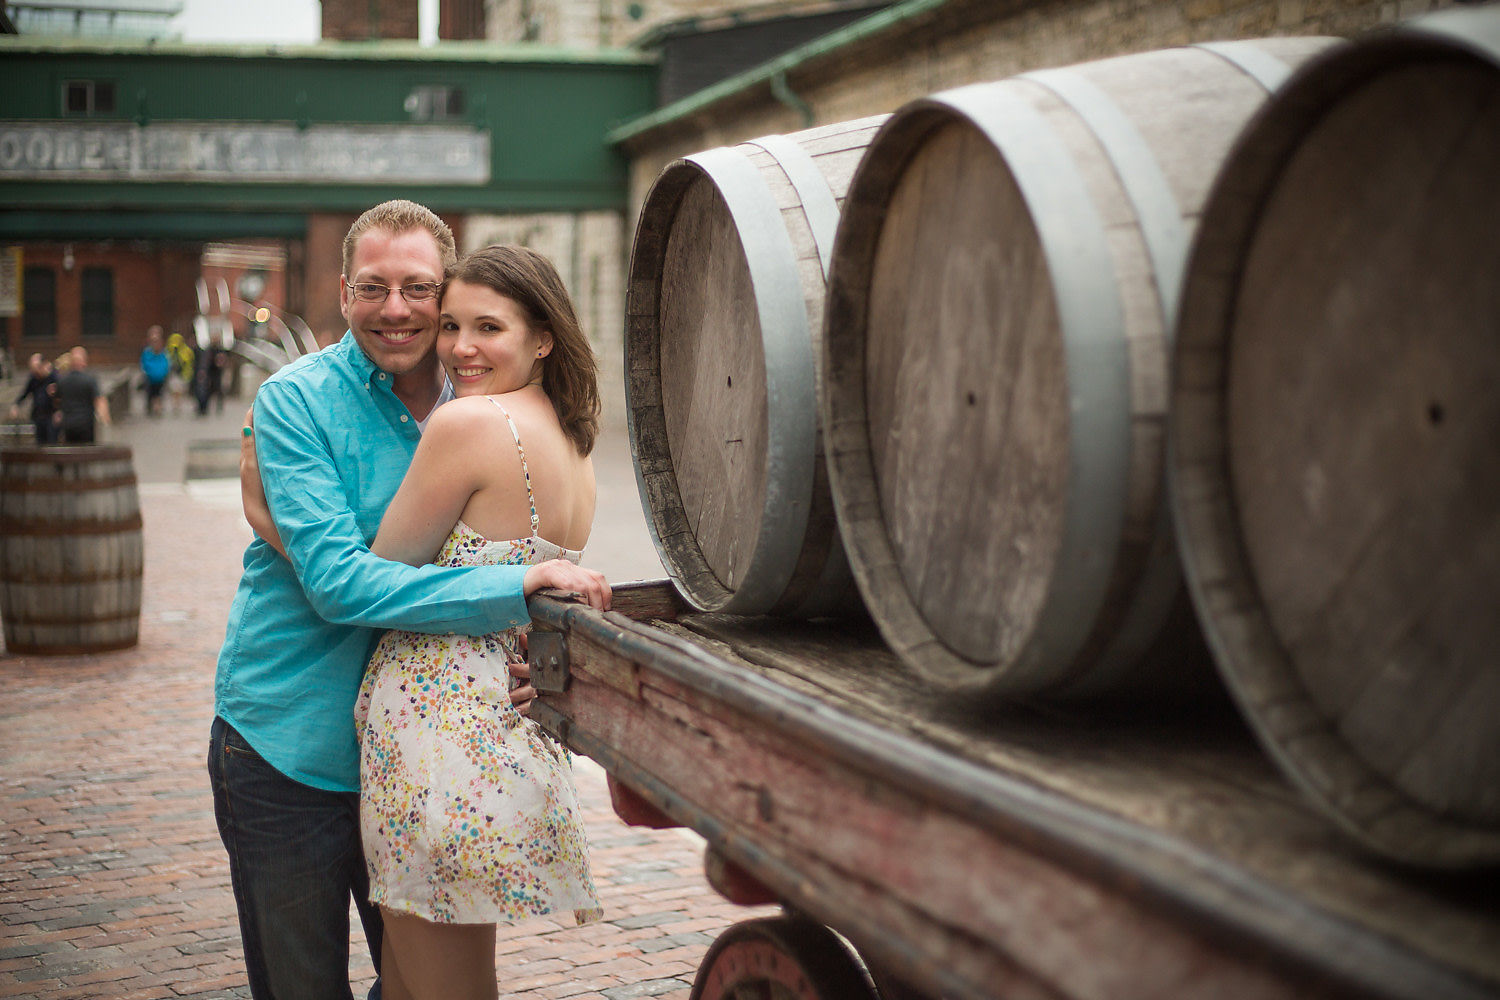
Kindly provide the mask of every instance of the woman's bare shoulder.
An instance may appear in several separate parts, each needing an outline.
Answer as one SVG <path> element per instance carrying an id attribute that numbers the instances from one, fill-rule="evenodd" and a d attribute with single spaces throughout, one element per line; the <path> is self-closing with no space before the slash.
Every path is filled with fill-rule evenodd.
<path id="1" fill-rule="evenodd" d="M 503 413 L 482 397 L 463 397 L 449 401 L 438 408 L 431 416 L 422 432 L 422 439 L 418 452 L 428 454 L 433 461 L 465 463 L 477 450 L 502 437 L 510 439 Z M 482 476 L 478 467 L 468 469 Z"/>
<path id="2" fill-rule="evenodd" d="M 486 430 L 496 420 L 504 422 L 504 414 L 483 396 L 453 398 L 435 410 L 429 419 L 424 430 L 424 437 L 430 435 L 445 436 Z"/>
<path id="3" fill-rule="evenodd" d="M 539 445 L 544 440 L 549 441 L 562 434 L 556 412 L 546 395 L 521 389 L 510 393 L 498 394 L 494 397 L 512 418 L 523 440 L 530 438 L 536 439 Z"/>

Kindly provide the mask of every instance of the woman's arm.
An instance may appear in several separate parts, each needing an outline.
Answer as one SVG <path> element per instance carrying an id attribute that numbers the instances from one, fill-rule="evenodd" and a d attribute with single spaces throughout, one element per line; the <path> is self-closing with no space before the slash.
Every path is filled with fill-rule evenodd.
<path id="1" fill-rule="evenodd" d="M 380 557 L 418 566 L 431 562 L 460 518 L 471 496 L 484 484 L 484 471 L 492 462 L 493 425 L 485 412 L 461 399 L 442 406 L 429 420 L 405 477 L 384 516 L 371 550 Z"/>

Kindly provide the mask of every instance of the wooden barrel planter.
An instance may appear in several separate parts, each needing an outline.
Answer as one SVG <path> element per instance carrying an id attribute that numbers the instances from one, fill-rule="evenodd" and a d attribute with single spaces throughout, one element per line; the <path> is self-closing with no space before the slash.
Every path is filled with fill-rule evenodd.
<path id="1" fill-rule="evenodd" d="M 1167 342 L 1189 235 L 1214 173 L 1240 127 L 1292 68 L 1334 40 L 1299 38 L 1204 45 L 1121 57 L 938 93 L 898 109 L 872 142 L 846 198 L 831 275 L 824 347 L 824 421 L 831 483 L 846 548 L 866 606 L 897 655 L 938 687 L 972 695 L 1111 693 L 1176 685 L 1184 664 L 1160 655 L 1161 674 L 1142 669 L 1141 657 L 1184 598 L 1164 495 Z M 1202 647 L 1190 671 L 1212 678 Z"/>
<path id="2" fill-rule="evenodd" d="M 6 648 L 16 654 L 83 654 L 128 648 L 138 642 L 143 562 L 142 520 L 130 448 L 97 445 L 16 449 L 0 452 L 0 611 Z"/>
<path id="3" fill-rule="evenodd" d="M 1434 15 L 1330 53 L 1298 73 L 1239 140 L 1207 202 L 1184 284 L 1172 406 L 1172 500 L 1188 583 L 1221 672 L 1262 741 L 1290 777 L 1333 818 L 1372 848 L 1408 862 L 1451 867 L 1500 861 L 1500 466 L 1500 315 L 1495 244 L 1500 205 L 1500 11 L 1492 7 Z"/>
<path id="4" fill-rule="evenodd" d="M 626 329 L 627 407 L 635 467 L 647 521 L 664 566 L 687 600 L 701 610 L 811 617 L 839 612 L 858 603 L 828 494 L 817 415 L 817 338 L 821 332 L 826 279 L 841 200 L 855 166 L 883 116 L 701 152 L 669 164 L 653 184 L 642 207 L 630 264 Z"/>

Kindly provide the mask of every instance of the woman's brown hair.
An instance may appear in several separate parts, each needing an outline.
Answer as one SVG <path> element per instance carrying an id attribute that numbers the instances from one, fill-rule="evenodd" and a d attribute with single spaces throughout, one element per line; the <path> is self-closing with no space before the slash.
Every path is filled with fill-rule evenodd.
<path id="1" fill-rule="evenodd" d="M 558 272 L 548 258 L 526 247 L 506 244 L 489 246 L 466 255 L 448 271 L 447 280 L 484 286 L 520 304 L 531 326 L 552 333 L 553 349 L 543 361 L 543 388 L 553 405 L 565 434 L 585 457 L 592 452 L 598 430 L 598 418 L 601 407 L 597 381 L 597 364 L 591 345 L 579 325 L 572 302 Z"/>

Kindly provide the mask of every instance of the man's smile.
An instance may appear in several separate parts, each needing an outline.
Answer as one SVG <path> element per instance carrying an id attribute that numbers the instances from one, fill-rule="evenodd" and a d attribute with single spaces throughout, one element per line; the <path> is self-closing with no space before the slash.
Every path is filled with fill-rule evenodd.
<path id="1" fill-rule="evenodd" d="M 418 335 L 418 330 L 380 330 L 382 331 L 374 331 L 383 339 L 393 344 L 402 344 L 412 339 Z"/>

